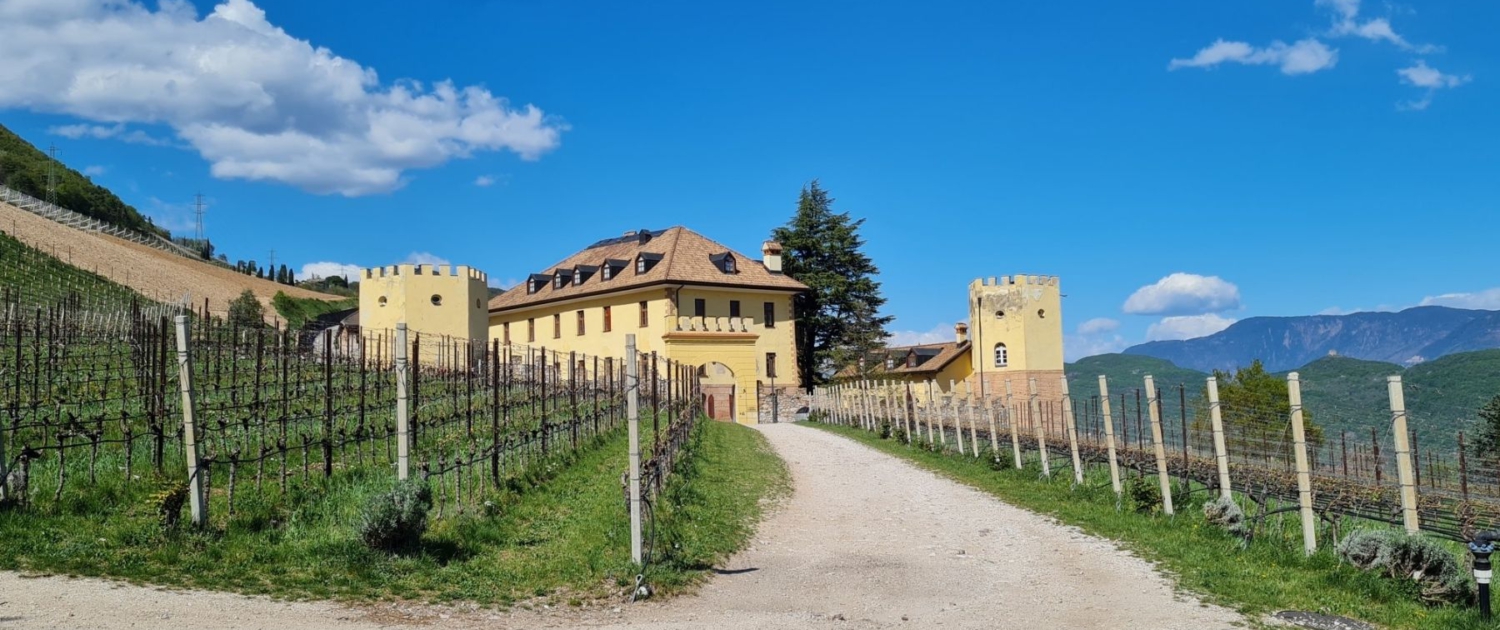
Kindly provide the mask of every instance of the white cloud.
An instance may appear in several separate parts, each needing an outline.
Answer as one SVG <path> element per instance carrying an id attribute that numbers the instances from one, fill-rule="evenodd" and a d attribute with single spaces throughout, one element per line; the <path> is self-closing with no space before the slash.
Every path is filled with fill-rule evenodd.
<path id="1" fill-rule="evenodd" d="M 1168 70 L 1176 70 L 1182 68 L 1211 68 L 1223 63 L 1236 63 L 1246 65 L 1277 65 L 1283 74 L 1290 75 L 1308 74 L 1332 67 L 1337 64 L 1338 52 L 1315 38 L 1306 38 L 1290 44 L 1276 40 L 1265 48 L 1257 48 L 1243 42 L 1218 39 L 1212 44 L 1198 51 L 1193 57 L 1186 59 L 1172 59 L 1169 63 Z"/>
<path id="2" fill-rule="evenodd" d="M 520 284 L 520 281 L 514 278 L 507 278 L 503 280 L 499 280 L 497 276 L 488 276 L 488 280 L 487 285 L 492 288 L 507 290 Z"/>
<path id="3" fill-rule="evenodd" d="M 1237 286 L 1218 277 L 1179 272 L 1168 275 L 1151 285 L 1142 287 L 1134 292 L 1123 305 L 1124 312 L 1132 314 L 1155 315 L 1192 315 L 1232 310 L 1240 307 L 1240 296 Z"/>
<path id="4" fill-rule="evenodd" d="M 495 178 L 489 175 L 481 175 L 474 180 L 474 185 L 480 187 L 489 187 L 496 183 Z"/>
<path id="5" fill-rule="evenodd" d="M 97 177 L 103 175 L 108 171 L 108 167 L 103 165 L 88 165 L 82 171 L 84 174 L 90 177 Z"/>
<path id="6" fill-rule="evenodd" d="M 0 39 L 0 107 L 70 115 L 107 125 L 58 127 L 57 134 L 127 139 L 137 136 L 125 124 L 159 124 L 169 127 L 210 163 L 214 177 L 281 182 L 312 192 L 354 196 L 392 191 L 404 185 L 407 170 L 434 167 L 484 151 L 510 151 L 529 161 L 557 147 L 567 126 L 532 106 L 516 107 L 481 86 L 457 86 L 447 81 L 426 85 L 411 80 L 381 81 L 374 70 L 291 35 L 268 21 L 264 12 L 249 0 L 225 0 L 204 17 L 186 0 L 160 0 L 155 10 L 134 0 L 0 0 L 0 21 L 6 32 Z"/>
<path id="7" fill-rule="evenodd" d="M 900 330 L 891 332 L 886 341 L 886 345 L 891 347 L 943 343 L 954 341 L 956 336 L 954 323 L 940 324 L 927 331 Z"/>
<path id="8" fill-rule="evenodd" d="M 1420 45 L 1413 44 L 1397 33 L 1387 18 L 1374 18 L 1362 21 L 1358 19 L 1360 4 L 1359 0 L 1317 0 L 1316 5 L 1331 9 L 1334 14 L 1334 23 L 1328 34 L 1335 37 L 1354 36 L 1373 41 L 1390 43 L 1402 49 L 1425 54 L 1440 51 L 1440 47 L 1428 44 Z"/>
<path id="9" fill-rule="evenodd" d="M 428 252 L 412 252 L 401 262 L 405 264 L 438 265 L 448 265 L 452 264 L 449 260 L 435 255 Z"/>
<path id="10" fill-rule="evenodd" d="M 145 213 L 155 225 L 162 227 L 178 235 L 193 236 L 196 229 L 196 219 L 193 202 L 169 202 L 153 196 L 148 198 L 148 205 L 145 209 Z"/>
<path id="11" fill-rule="evenodd" d="M 154 137 L 143 131 L 128 129 L 123 123 L 110 126 L 81 124 L 48 127 L 48 133 L 72 139 L 88 138 L 95 139 L 114 139 L 128 143 L 155 146 L 171 146 L 170 141 Z"/>
<path id="12" fill-rule="evenodd" d="M 1420 303 L 1421 306 L 1445 306 L 1457 308 L 1493 310 L 1500 310 L 1500 287 L 1475 292 L 1453 293 L 1425 297 Z"/>
<path id="13" fill-rule="evenodd" d="M 1418 60 L 1415 65 L 1395 70 L 1403 83 L 1428 90 L 1419 100 L 1405 102 L 1400 105 L 1400 109 L 1417 111 L 1424 110 L 1431 104 L 1435 92 L 1440 89 L 1449 89 L 1458 87 L 1473 80 L 1470 75 L 1458 75 L 1446 74 L 1427 65 L 1425 60 Z"/>
<path id="14" fill-rule="evenodd" d="M 1065 335 L 1064 340 L 1064 357 L 1066 362 L 1073 362 L 1091 356 L 1121 352 L 1130 345 L 1123 336 L 1116 334 L 1094 335 L 1081 335 Z"/>
<path id="15" fill-rule="evenodd" d="M 1210 313 L 1196 316 L 1180 316 L 1166 317 L 1148 327 L 1147 337 L 1149 341 L 1190 339 L 1210 335 L 1226 328 L 1233 324 L 1236 320 Z"/>
<path id="16" fill-rule="evenodd" d="M 296 277 L 300 279 L 325 278 L 336 276 L 341 276 L 350 281 L 359 280 L 361 267 L 357 265 L 333 262 L 314 262 L 304 264 Z"/>
<path id="17" fill-rule="evenodd" d="M 1092 335 L 1117 331 L 1120 326 L 1120 322 L 1111 318 L 1098 317 L 1086 321 L 1079 325 L 1077 329 L 1078 334 L 1083 335 Z"/>

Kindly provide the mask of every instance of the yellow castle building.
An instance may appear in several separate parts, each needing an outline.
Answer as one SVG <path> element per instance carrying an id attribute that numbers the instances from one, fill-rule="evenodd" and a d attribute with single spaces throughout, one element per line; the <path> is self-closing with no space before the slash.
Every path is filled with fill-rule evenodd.
<path id="1" fill-rule="evenodd" d="M 780 390 L 798 389 L 792 298 L 807 286 L 782 273 L 780 244 L 765 242 L 760 260 L 753 259 L 681 226 L 660 230 L 641 230 L 599 241 L 528 277 L 523 283 L 488 301 L 488 336 L 507 344 L 524 344 L 553 351 L 617 357 L 624 354 L 626 334 L 635 334 L 638 351 L 699 367 L 707 412 L 712 418 L 750 424 L 757 422 L 759 398 L 773 387 Z"/>
<path id="2" fill-rule="evenodd" d="M 968 287 L 969 322 L 973 325 L 957 324 L 953 342 L 884 348 L 867 357 L 863 364 L 849 367 L 840 372 L 838 381 L 870 380 L 906 386 L 917 400 L 925 402 L 933 396 L 968 395 L 996 398 L 1006 396 L 1008 382 L 1014 396 L 1028 397 L 1030 379 L 1035 379 L 1041 400 L 1060 400 L 1064 364 L 1060 282 L 1056 276 L 1016 275 L 973 280 Z"/>
<path id="3" fill-rule="evenodd" d="M 487 338 L 487 275 L 482 271 L 461 265 L 402 264 L 361 270 L 359 282 L 359 309 L 358 326 L 366 339 L 392 334 L 398 323 L 405 323 L 410 332 L 426 336 L 435 336 L 450 343 L 433 343 L 419 349 L 421 356 L 416 358 L 429 363 L 451 359 L 435 354 L 444 346 L 451 349 L 454 341 L 482 341 Z"/>

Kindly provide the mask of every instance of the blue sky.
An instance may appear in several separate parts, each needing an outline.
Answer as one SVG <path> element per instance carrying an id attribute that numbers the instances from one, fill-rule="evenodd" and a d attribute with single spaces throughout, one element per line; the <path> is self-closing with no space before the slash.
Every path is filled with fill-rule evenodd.
<path id="1" fill-rule="evenodd" d="M 319 1 L 133 2 L 125 0 L 0 0 L 0 121 L 38 145 L 57 144 L 62 158 L 170 228 L 188 227 L 194 192 L 209 199 L 208 234 L 231 257 L 331 267 L 439 259 L 481 267 L 498 279 L 521 279 L 592 241 L 631 229 L 685 225 L 748 253 L 791 215 L 799 188 L 816 177 L 836 197 L 836 208 L 862 218 L 901 341 L 949 337 L 973 277 L 1025 273 L 1062 275 L 1070 359 L 1147 340 L 1202 334 L 1249 316 L 1402 308 L 1424 302 L 1500 309 L 1500 279 L 1493 250 L 1499 150 L 1494 110 L 1500 4 L 1471 2 L 1383 3 L 1348 0 L 1236 0 L 1219 2 L 925 3 L 480 2 Z"/>

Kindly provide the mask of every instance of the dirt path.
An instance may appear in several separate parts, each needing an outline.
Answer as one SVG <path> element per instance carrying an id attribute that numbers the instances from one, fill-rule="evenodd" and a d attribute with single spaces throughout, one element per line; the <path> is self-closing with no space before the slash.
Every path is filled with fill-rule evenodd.
<path id="1" fill-rule="evenodd" d="M 320 603 L 281 603 L 230 595 L 155 591 L 94 580 L 28 579 L 0 572 L 0 627 L 33 628 L 348 628 L 415 627 L 773 628 L 790 627 L 841 628 L 928 627 L 961 628 L 1226 628 L 1242 620 L 1236 613 L 1173 594 L 1170 584 L 1146 563 L 1104 542 L 824 431 L 786 424 L 763 427 L 764 432 L 789 465 L 796 485 L 793 497 L 763 524 L 749 549 L 732 560 L 699 594 L 662 603 L 589 610 L 493 612 L 431 609 L 352 608 Z"/>

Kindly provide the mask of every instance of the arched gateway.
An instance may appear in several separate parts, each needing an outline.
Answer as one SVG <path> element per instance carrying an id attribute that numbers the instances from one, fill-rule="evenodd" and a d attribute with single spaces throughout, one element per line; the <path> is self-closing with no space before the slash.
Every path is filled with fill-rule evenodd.
<path id="1" fill-rule="evenodd" d="M 701 366 L 698 371 L 704 403 L 704 409 L 710 419 L 724 421 L 734 421 L 736 383 L 733 371 L 726 365 L 716 362 L 710 362 Z"/>

